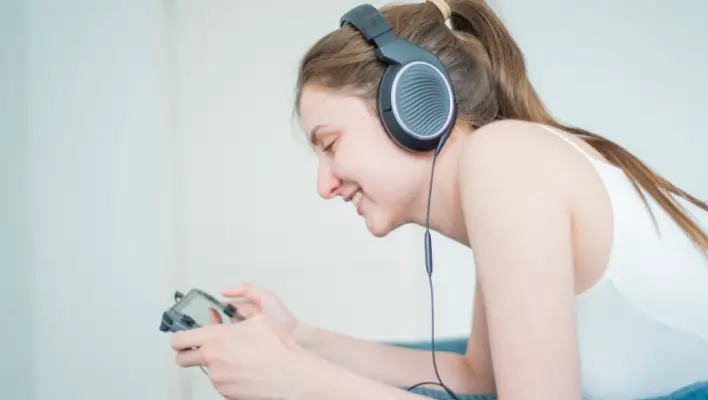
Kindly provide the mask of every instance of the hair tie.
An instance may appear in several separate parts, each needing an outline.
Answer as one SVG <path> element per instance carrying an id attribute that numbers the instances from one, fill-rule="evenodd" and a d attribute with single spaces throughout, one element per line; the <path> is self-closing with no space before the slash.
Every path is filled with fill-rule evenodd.
<path id="1" fill-rule="evenodd" d="M 449 6 L 446 2 L 445 0 L 426 0 L 426 1 L 435 5 L 439 10 L 443 16 L 444 21 L 447 21 L 451 16 L 452 12 Z"/>

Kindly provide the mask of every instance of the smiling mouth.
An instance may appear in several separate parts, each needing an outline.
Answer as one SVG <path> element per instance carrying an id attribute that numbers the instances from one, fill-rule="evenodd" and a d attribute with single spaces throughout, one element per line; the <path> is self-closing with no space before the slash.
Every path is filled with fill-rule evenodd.
<path id="1" fill-rule="evenodd" d="M 357 191 L 353 196 L 352 195 L 351 202 L 355 208 L 358 208 L 359 203 L 361 200 L 363 195 L 362 195 L 361 191 Z"/>

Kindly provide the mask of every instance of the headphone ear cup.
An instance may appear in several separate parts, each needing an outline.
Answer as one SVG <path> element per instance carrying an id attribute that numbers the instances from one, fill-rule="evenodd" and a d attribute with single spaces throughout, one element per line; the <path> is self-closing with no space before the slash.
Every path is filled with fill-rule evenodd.
<path id="1" fill-rule="evenodd" d="M 383 123 L 390 136 L 400 145 L 404 148 L 415 152 L 421 152 L 434 150 L 443 136 L 448 133 L 454 124 L 456 115 L 455 104 L 455 98 L 452 87 L 444 73 L 437 67 L 426 62 L 416 61 L 403 65 L 394 65 L 386 69 L 379 88 L 379 107 Z"/>
<path id="2" fill-rule="evenodd" d="M 385 71 L 380 82 L 378 94 L 379 109 L 381 120 L 388 134 L 398 145 L 407 150 L 412 151 L 416 148 L 421 146 L 415 143 L 415 138 L 409 136 L 397 118 L 393 110 L 392 85 L 402 67 L 401 65 L 391 65 Z"/>

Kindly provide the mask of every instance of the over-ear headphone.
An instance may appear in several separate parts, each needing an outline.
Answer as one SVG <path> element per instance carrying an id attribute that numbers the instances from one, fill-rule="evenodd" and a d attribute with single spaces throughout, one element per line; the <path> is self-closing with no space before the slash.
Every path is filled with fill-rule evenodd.
<path id="1" fill-rule="evenodd" d="M 370 44 L 376 46 L 377 58 L 388 65 L 379 85 L 378 94 L 378 108 L 383 125 L 394 141 L 407 150 L 421 152 L 434 150 L 438 153 L 454 126 L 457 115 L 456 99 L 449 75 L 437 56 L 416 45 L 396 37 L 388 20 L 371 4 L 363 4 L 352 9 L 340 18 L 340 27 L 348 23 L 358 30 Z"/>

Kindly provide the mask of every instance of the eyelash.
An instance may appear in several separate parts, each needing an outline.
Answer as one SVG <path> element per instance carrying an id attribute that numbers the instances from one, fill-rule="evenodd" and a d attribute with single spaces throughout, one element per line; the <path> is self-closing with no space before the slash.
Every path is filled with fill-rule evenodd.
<path id="1" fill-rule="evenodd" d="M 336 141 L 332 141 L 330 144 L 323 148 L 323 151 L 326 153 L 330 153 L 331 155 L 332 148 L 335 142 Z"/>

